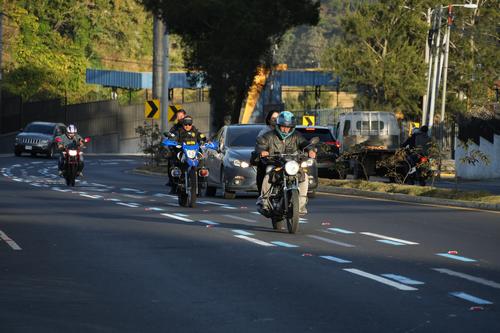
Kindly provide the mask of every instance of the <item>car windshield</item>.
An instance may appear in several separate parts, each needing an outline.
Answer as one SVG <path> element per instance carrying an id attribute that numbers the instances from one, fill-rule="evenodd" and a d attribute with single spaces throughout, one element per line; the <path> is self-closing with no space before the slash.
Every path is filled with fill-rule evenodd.
<path id="1" fill-rule="evenodd" d="M 54 128 L 55 127 L 51 125 L 37 124 L 30 124 L 25 128 L 24 132 L 37 133 L 45 134 L 49 134 L 49 135 L 53 134 Z"/>
<path id="2" fill-rule="evenodd" d="M 227 130 L 226 137 L 226 147 L 254 147 L 256 143 L 256 139 L 259 133 L 265 126 L 233 126 L 235 127 L 230 126 Z"/>
<path id="3" fill-rule="evenodd" d="M 298 130 L 306 140 L 309 140 L 314 137 L 319 137 L 321 143 L 322 142 L 330 142 L 335 141 L 334 137 L 328 129 L 314 128 L 296 128 L 297 132 Z"/>

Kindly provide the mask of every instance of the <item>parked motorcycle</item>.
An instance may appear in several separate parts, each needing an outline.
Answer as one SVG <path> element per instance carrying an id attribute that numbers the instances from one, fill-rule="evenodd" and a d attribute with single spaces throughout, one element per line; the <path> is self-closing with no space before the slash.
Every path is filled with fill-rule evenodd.
<path id="1" fill-rule="evenodd" d="M 80 164 L 83 154 L 82 149 L 84 146 L 75 143 L 71 145 L 68 145 L 62 152 L 64 161 L 63 176 L 65 178 L 67 186 L 75 186 L 75 182 L 78 175 L 78 167 Z M 84 143 L 90 142 L 90 138 L 85 138 Z M 56 138 L 56 144 L 62 141 L 60 138 Z"/>
<path id="2" fill-rule="evenodd" d="M 425 186 L 428 180 L 428 179 L 432 178 L 434 171 L 432 167 L 432 161 L 429 157 L 425 156 L 413 151 L 406 149 L 403 160 L 399 162 L 396 170 L 399 178 L 402 182 L 406 184 L 413 185 L 417 183 L 421 186 Z M 391 181 L 392 180 L 396 177 L 392 177 Z"/>
<path id="3" fill-rule="evenodd" d="M 180 161 L 179 166 L 172 167 L 169 171 L 177 185 L 176 187 L 178 196 L 178 201 L 180 206 L 189 207 L 195 207 L 197 198 L 199 195 L 199 190 L 201 183 L 206 183 L 206 180 L 209 174 L 209 170 L 204 167 L 199 167 L 200 161 L 203 157 L 202 148 L 216 149 L 217 145 L 216 143 L 206 143 L 201 146 L 195 141 L 187 141 L 182 144 L 168 137 L 162 141 L 163 146 L 174 147 L 180 150 L 177 154 L 177 159 Z"/>
<path id="4" fill-rule="evenodd" d="M 314 160 L 309 158 L 307 154 L 303 152 L 292 154 L 278 154 L 266 157 L 264 161 L 267 165 L 266 172 L 269 176 L 269 181 L 271 184 L 269 196 L 270 212 L 269 216 L 272 221 L 273 229 L 280 230 L 286 225 L 288 232 L 292 234 L 297 232 L 299 228 L 299 181 L 308 181 L 304 178 L 309 166 L 314 165 Z M 319 138 L 316 137 L 311 139 L 309 147 L 315 145 L 319 142 Z"/>

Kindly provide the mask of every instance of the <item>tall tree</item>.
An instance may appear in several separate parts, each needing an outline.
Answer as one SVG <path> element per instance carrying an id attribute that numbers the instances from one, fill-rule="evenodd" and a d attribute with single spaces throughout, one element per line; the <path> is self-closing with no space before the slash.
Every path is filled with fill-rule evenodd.
<path id="1" fill-rule="evenodd" d="M 241 106 L 259 65 L 269 62 L 269 52 L 287 30 L 301 24 L 316 24 L 319 19 L 319 0 L 256 0 L 252 1 L 242 0 L 195 0 L 191 1 L 177 0 L 140 0 L 147 8 L 163 18 L 169 30 L 180 35 L 183 41 L 185 65 L 190 71 L 200 73 L 196 76 L 204 80 L 211 87 L 210 95 L 216 115 L 213 125 L 216 129 L 224 123 L 224 118 L 229 118 L 233 124 L 239 121 Z"/>

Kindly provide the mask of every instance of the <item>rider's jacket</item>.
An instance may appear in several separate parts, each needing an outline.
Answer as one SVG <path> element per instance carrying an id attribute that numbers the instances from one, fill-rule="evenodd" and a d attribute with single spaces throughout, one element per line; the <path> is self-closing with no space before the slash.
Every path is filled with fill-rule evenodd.
<path id="1" fill-rule="evenodd" d="M 188 143 L 193 141 L 197 143 L 202 143 L 206 140 L 206 136 L 198 131 L 194 125 L 191 130 L 187 131 L 182 127 L 175 132 L 170 132 L 174 134 L 175 134 L 175 140 L 180 143 Z"/>
<path id="2" fill-rule="evenodd" d="M 302 150 L 309 144 L 308 142 L 299 132 L 295 131 L 289 136 L 283 140 L 279 137 L 278 133 L 274 130 L 265 133 L 257 138 L 255 150 L 259 155 L 263 151 L 268 151 L 272 155 L 279 153 L 292 154 Z"/>
<path id="3" fill-rule="evenodd" d="M 67 146 L 71 146 L 75 147 L 79 145 L 83 140 L 81 136 L 77 134 L 76 133 L 73 139 L 71 139 L 65 134 L 58 136 L 61 140 L 58 144 L 58 145 L 62 145 L 65 148 L 69 147 Z"/>

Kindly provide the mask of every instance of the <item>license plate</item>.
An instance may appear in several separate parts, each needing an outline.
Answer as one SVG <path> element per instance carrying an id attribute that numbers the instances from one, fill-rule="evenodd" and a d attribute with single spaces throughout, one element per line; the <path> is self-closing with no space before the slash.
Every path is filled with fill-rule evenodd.
<path id="1" fill-rule="evenodd" d="M 32 150 L 32 146 L 25 146 L 25 149 L 28 150 Z"/>

